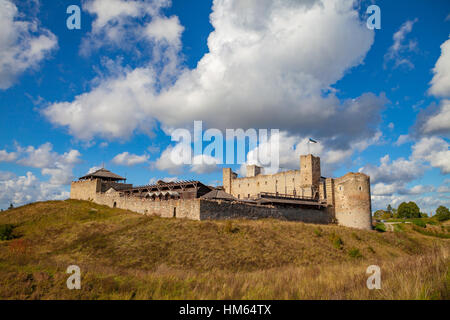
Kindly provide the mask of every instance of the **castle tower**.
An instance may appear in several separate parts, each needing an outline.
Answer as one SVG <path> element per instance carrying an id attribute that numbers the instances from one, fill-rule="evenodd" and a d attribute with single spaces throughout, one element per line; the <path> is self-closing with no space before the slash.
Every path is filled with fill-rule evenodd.
<path id="1" fill-rule="evenodd" d="M 246 168 L 246 177 L 254 177 L 260 174 L 261 172 L 261 167 L 260 167 L 256 165 L 247 165 Z"/>
<path id="2" fill-rule="evenodd" d="M 362 173 L 349 173 L 340 178 L 334 179 L 334 207 L 335 217 L 339 225 L 361 229 L 372 230 L 371 200 L 370 189 L 370 177 Z"/>
<path id="3" fill-rule="evenodd" d="M 224 191 L 227 193 L 231 194 L 231 190 L 233 174 L 231 168 L 223 168 L 223 183 Z"/>
<path id="4" fill-rule="evenodd" d="M 300 187 L 302 191 L 302 195 L 306 197 L 314 197 L 318 196 L 319 186 L 321 176 L 320 161 L 320 157 L 316 157 L 311 154 L 306 155 L 302 155 L 300 158 L 300 168 L 301 176 Z"/>

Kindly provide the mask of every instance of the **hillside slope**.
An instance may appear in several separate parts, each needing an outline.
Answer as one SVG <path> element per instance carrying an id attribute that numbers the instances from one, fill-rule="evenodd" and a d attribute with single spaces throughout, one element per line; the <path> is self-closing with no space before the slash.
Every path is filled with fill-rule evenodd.
<path id="1" fill-rule="evenodd" d="M 273 220 L 244 221 L 193 221 L 142 216 L 128 211 L 110 208 L 83 201 L 68 200 L 37 203 L 0 213 L 0 225 L 13 224 L 15 239 L 0 242 L 0 298 L 56 299 L 131 299 L 172 299 L 176 298 L 193 299 L 237 299 L 354 298 L 449 298 L 449 257 L 450 240 L 423 235 L 410 228 L 402 232 L 379 233 L 375 231 L 363 231 L 335 226 L 323 226 Z M 365 269 L 372 264 L 381 265 L 383 274 L 383 290 L 369 291 L 366 287 Z M 70 265 L 79 265 L 82 273 L 82 289 L 70 291 L 66 287 L 66 268 Z"/>

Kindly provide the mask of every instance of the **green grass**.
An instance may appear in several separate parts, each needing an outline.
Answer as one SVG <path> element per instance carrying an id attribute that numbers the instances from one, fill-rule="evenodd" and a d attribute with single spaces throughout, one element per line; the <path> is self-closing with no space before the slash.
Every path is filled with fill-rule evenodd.
<path id="1" fill-rule="evenodd" d="M 380 222 L 381 223 L 377 223 L 375 226 L 375 230 L 381 232 L 386 232 L 386 228 L 385 224 Z"/>
<path id="2" fill-rule="evenodd" d="M 20 238 L 0 241 L 0 299 L 300 299 L 320 299 L 335 298 L 350 299 L 417 298 L 416 289 L 429 288 L 430 294 L 424 298 L 445 297 L 447 293 L 440 277 L 447 272 L 449 240 L 421 234 L 409 228 L 402 233 L 365 231 L 330 225 L 316 225 L 267 219 L 261 220 L 196 221 L 178 219 L 165 219 L 141 215 L 128 211 L 110 208 L 83 201 L 68 200 L 36 203 L 0 213 L 0 225 L 15 225 L 13 233 Z M 365 287 L 365 269 L 374 262 L 384 266 L 383 277 L 391 287 L 382 292 L 369 292 Z M 73 264 L 80 266 L 82 273 L 82 291 L 68 291 L 64 283 L 67 279 L 66 268 Z"/>

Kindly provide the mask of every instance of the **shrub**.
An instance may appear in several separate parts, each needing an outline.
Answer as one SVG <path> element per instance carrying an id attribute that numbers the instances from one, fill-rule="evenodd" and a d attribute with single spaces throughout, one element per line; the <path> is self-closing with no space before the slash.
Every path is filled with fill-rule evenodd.
<path id="1" fill-rule="evenodd" d="M 343 240 L 340 237 L 333 233 L 333 234 L 330 235 L 330 239 L 332 242 L 334 247 L 338 249 L 342 249 L 342 248 L 344 244 Z"/>
<path id="2" fill-rule="evenodd" d="M 361 258 L 363 257 L 359 250 L 360 249 L 355 248 L 352 248 L 348 251 L 348 255 L 352 258 Z"/>
<path id="3" fill-rule="evenodd" d="M 5 225 L 0 225 L 0 240 L 10 240 L 14 238 L 13 234 L 14 226 L 10 224 L 3 224 Z"/>
<path id="4" fill-rule="evenodd" d="M 322 230 L 320 228 L 316 228 L 314 229 L 314 233 L 317 237 L 321 237 L 322 235 Z"/>
<path id="5" fill-rule="evenodd" d="M 375 250 L 370 246 L 369 245 L 368 249 L 371 253 L 375 253 Z"/>
<path id="6" fill-rule="evenodd" d="M 379 232 L 386 232 L 386 227 L 384 223 L 377 223 L 375 227 L 375 230 Z"/>
<path id="7" fill-rule="evenodd" d="M 441 206 L 437 208 L 435 216 L 438 221 L 445 221 L 450 219 L 450 213 L 449 209 L 443 206 Z"/>

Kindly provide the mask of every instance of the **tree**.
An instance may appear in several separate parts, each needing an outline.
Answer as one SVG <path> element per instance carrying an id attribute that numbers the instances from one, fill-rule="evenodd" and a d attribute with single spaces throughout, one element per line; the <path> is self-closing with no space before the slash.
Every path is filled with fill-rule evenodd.
<path id="1" fill-rule="evenodd" d="M 402 202 L 398 208 L 398 217 L 401 218 L 420 218 L 420 210 L 416 203 L 411 201 L 412 202 L 405 203 L 407 202 Z"/>
<path id="2" fill-rule="evenodd" d="M 13 209 L 14 207 L 15 206 L 11 203 L 8 209 Z"/>
<path id="3" fill-rule="evenodd" d="M 430 216 L 426 213 L 420 213 L 420 217 L 423 218 L 427 218 Z"/>
<path id="4" fill-rule="evenodd" d="M 393 217 L 392 213 L 388 211 L 384 211 L 383 216 L 382 214 L 381 219 L 385 220 L 388 219 L 392 218 Z"/>
<path id="5" fill-rule="evenodd" d="M 383 214 L 384 216 L 385 211 L 383 210 L 377 210 L 374 214 L 374 218 L 378 219 L 382 219 Z"/>
<path id="6" fill-rule="evenodd" d="M 390 213 L 392 212 L 392 208 L 390 204 L 387 206 L 387 212 L 391 212 Z"/>
<path id="7" fill-rule="evenodd" d="M 450 219 L 450 212 L 448 208 L 444 206 L 440 206 L 436 209 L 436 213 L 435 216 L 438 220 L 439 221 L 445 221 Z"/>
<path id="8" fill-rule="evenodd" d="M 399 218 L 398 215 L 397 209 L 393 208 L 392 211 L 393 218 Z"/>

